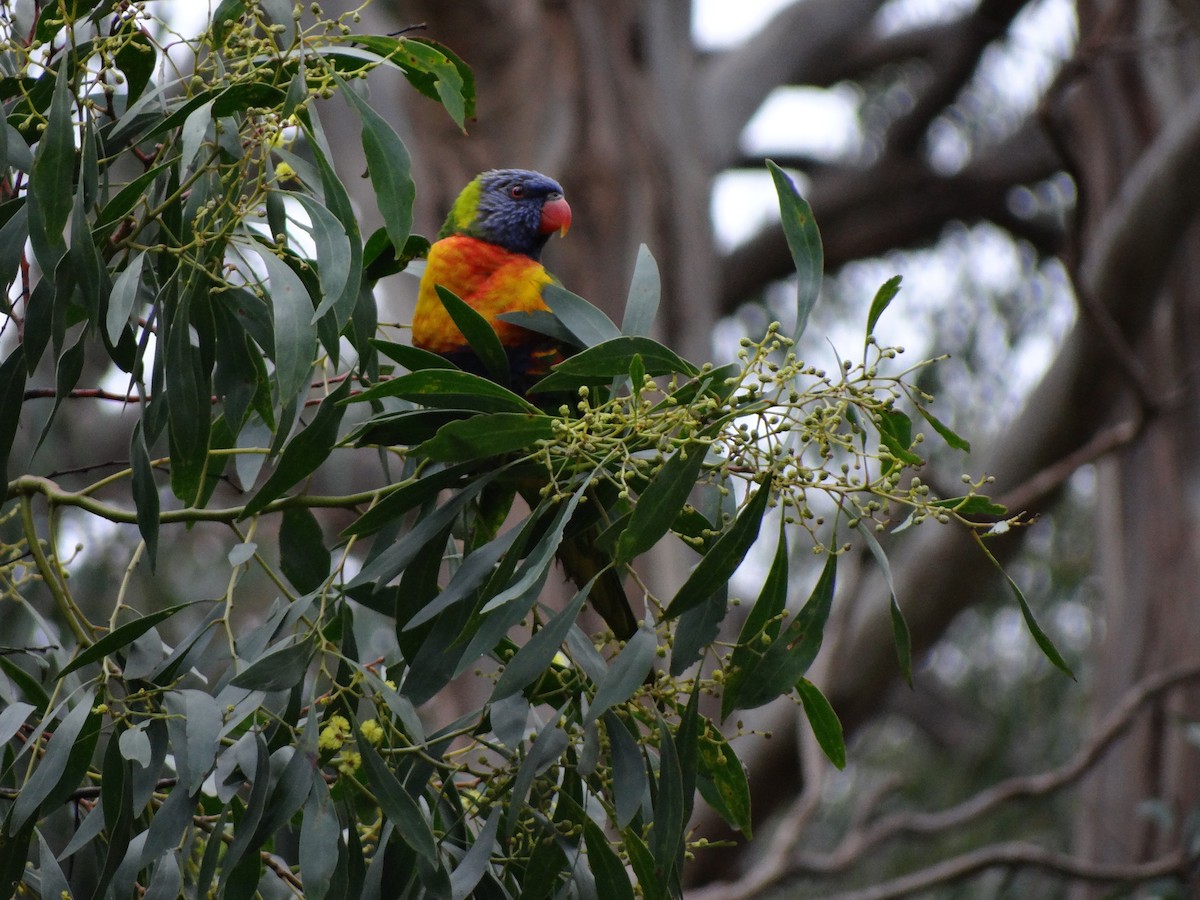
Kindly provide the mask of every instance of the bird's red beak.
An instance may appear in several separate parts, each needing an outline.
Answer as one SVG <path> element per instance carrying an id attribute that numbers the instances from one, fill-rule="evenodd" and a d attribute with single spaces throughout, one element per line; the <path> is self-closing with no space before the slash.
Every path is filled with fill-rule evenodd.
<path id="1" fill-rule="evenodd" d="M 566 200 L 561 196 L 553 196 L 542 205 L 539 230 L 540 234 L 550 234 L 557 231 L 564 237 L 571 225 L 571 210 Z"/>

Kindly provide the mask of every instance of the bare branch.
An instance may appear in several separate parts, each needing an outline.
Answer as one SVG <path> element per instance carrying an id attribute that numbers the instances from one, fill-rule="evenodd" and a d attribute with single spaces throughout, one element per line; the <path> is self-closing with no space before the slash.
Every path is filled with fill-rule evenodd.
<path id="1" fill-rule="evenodd" d="M 1147 678 L 1126 693 L 1101 726 L 1064 765 L 1038 774 L 1010 778 L 978 793 L 957 806 L 935 812 L 898 813 L 847 837 L 839 847 L 827 854 L 794 856 L 813 813 L 813 801 L 805 796 L 819 791 L 806 791 L 777 828 L 767 854 L 745 877 L 733 883 L 717 884 L 691 895 L 700 900 L 731 900 L 756 896 L 792 878 L 807 874 L 832 875 L 848 871 L 881 843 L 902 836 L 948 834 L 985 816 L 1003 804 L 1017 799 L 1044 796 L 1071 785 L 1089 771 L 1112 745 L 1128 731 L 1134 721 L 1158 696 L 1182 683 L 1200 678 L 1200 658 Z M 998 865 L 1038 865 L 1078 878 L 1103 881 L 1139 880 L 1142 870 L 1142 866 L 1097 866 L 1054 854 L 1029 857 L 1011 851 L 1013 847 L 1025 848 L 1025 844 L 1008 844 L 981 848 L 879 887 L 893 892 L 850 894 L 853 898 L 893 897 Z M 1184 858 L 1172 856 L 1168 872 L 1178 871 Z M 896 888 L 911 881 L 916 887 Z M 928 882 L 914 881 L 926 877 L 934 879 Z"/>
<path id="2" fill-rule="evenodd" d="M 1131 884 L 1168 876 L 1185 877 L 1193 861 L 1181 850 L 1145 863 L 1116 864 L 1090 862 L 1020 841 L 986 847 L 961 855 L 929 868 L 863 890 L 834 895 L 826 900 L 889 900 L 950 883 L 992 868 L 1037 868 L 1078 881 Z"/>

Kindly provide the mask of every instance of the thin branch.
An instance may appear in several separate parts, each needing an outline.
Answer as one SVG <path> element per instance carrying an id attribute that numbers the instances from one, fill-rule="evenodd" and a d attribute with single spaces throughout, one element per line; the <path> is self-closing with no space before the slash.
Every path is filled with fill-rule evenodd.
<path id="1" fill-rule="evenodd" d="M 1104 754 L 1131 726 L 1135 718 L 1158 696 L 1184 682 L 1200 678 L 1200 658 L 1145 679 L 1127 693 L 1105 721 L 1068 762 L 1054 769 L 1033 775 L 1012 777 L 980 792 L 961 804 L 941 811 L 895 814 L 847 838 L 830 854 L 793 856 L 812 812 L 808 803 L 798 801 L 780 824 L 764 858 L 747 875 L 735 882 L 709 885 L 688 895 L 696 900 L 739 900 L 763 894 L 788 880 L 805 875 L 834 875 L 848 871 L 881 843 L 903 835 L 927 836 L 950 833 L 971 823 L 1011 800 L 1044 796 L 1074 783 L 1094 766 Z M 1028 844 L 990 845 L 880 886 L 890 892 L 876 894 L 868 892 L 850 894 L 842 900 L 893 897 L 998 865 L 1036 865 L 1086 880 L 1113 881 L 1140 880 L 1148 867 L 1167 865 L 1165 874 L 1180 871 L 1186 860 L 1178 855 L 1144 865 L 1099 866 L 1033 848 L 1038 853 L 1029 857 L 1010 851 Z"/>
<path id="2" fill-rule="evenodd" d="M 1145 863 L 1120 864 L 1092 862 L 1023 842 L 1013 842 L 989 846 L 957 856 L 936 865 L 866 889 L 831 896 L 825 900 L 890 900 L 956 881 L 992 868 L 1038 868 L 1071 880 L 1104 883 L 1133 884 L 1170 876 L 1185 878 L 1195 861 L 1181 850 L 1163 856 Z"/>
<path id="3" fill-rule="evenodd" d="M 1039 505 L 1052 493 L 1061 487 L 1078 469 L 1095 462 L 1112 452 L 1132 442 L 1144 429 L 1146 420 L 1143 416 L 1118 423 L 1094 435 L 1086 444 L 1038 472 L 996 500 L 999 504 L 1009 509 L 1022 510 Z"/>

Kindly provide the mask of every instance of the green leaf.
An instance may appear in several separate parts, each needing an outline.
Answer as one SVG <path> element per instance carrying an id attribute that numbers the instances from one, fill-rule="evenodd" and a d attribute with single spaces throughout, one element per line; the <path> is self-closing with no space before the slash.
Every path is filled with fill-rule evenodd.
<path id="1" fill-rule="evenodd" d="M 604 313 L 587 301 L 557 284 L 549 284 L 544 287 L 542 292 L 543 300 L 555 316 L 575 338 L 579 346 L 586 348 L 621 336 L 620 330 Z"/>
<path id="2" fill-rule="evenodd" d="M 660 300 L 661 290 L 659 267 L 645 244 L 640 244 L 622 322 L 621 331 L 626 336 L 648 336 L 653 326 Z"/>
<path id="3" fill-rule="evenodd" d="M 653 629 L 643 624 L 611 663 L 605 676 L 599 684 L 584 719 L 585 723 L 594 721 L 607 710 L 628 700 L 643 684 L 657 655 L 657 637 Z"/>
<path id="4" fill-rule="evenodd" d="M 759 486 L 729 529 L 718 538 L 691 572 L 672 600 L 665 613 L 667 618 L 673 618 L 709 599 L 713 595 L 714 587 L 727 583 L 757 538 L 762 519 L 766 511 L 770 494 L 770 484 Z"/>
<path id="5" fill-rule="evenodd" d="M 592 579 L 542 628 L 535 633 L 506 664 L 491 695 L 491 702 L 494 703 L 516 693 L 531 683 L 547 670 L 581 611 L 594 580 Z"/>
<path id="6" fill-rule="evenodd" d="M 899 665 L 903 676 L 911 688 L 913 681 L 911 636 L 899 604 L 894 582 L 889 562 L 885 552 L 867 525 L 860 520 L 857 529 L 862 534 L 871 553 L 880 567 L 889 591 L 890 617 Z"/>
<path id="7" fill-rule="evenodd" d="M 841 724 L 830 704 L 817 687 L 803 677 L 796 685 L 807 718 L 820 747 L 829 759 L 839 770 L 844 768 L 846 763 L 844 739 Z"/>
<path id="8" fill-rule="evenodd" d="M 405 536 L 364 566 L 362 570 L 348 584 L 347 589 L 375 583 L 382 586 L 404 570 L 425 547 L 431 539 L 454 521 L 465 506 L 499 475 L 506 470 L 502 467 L 493 470 L 471 481 L 440 507 L 421 518 Z M 362 519 L 352 527 L 358 527 Z"/>
<path id="9" fill-rule="evenodd" d="M 55 376 L 55 395 L 54 402 L 44 421 L 34 448 L 34 456 L 48 435 L 56 415 L 63 402 L 77 385 L 83 370 L 86 353 L 86 329 L 81 329 L 75 336 L 70 345 L 61 352 L 57 362 Z"/>
<path id="10" fill-rule="evenodd" d="M 464 128 L 465 120 L 475 115 L 475 84 L 471 69 L 453 52 L 438 42 L 422 37 L 405 36 L 400 38 L 378 35 L 356 36 L 357 42 L 402 70 L 409 81 L 417 90 L 431 99 L 440 101 L 459 127 Z M 334 55 L 344 52 L 347 48 L 334 44 L 327 51 L 323 48 L 317 51 Z"/>
<path id="11" fill-rule="evenodd" d="M 823 270 L 823 253 L 819 231 L 809 205 L 800 195 L 792 181 L 780 167 L 768 159 L 767 165 L 772 177 L 779 200 L 782 226 L 797 274 L 797 304 L 796 327 L 792 337 L 797 343 L 805 330 L 809 315 L 819 296 Z"/>
<path id="12" fill-rule="evenodd" d="M 433 368 L 450 369 L 457 369 L 454 364 L 440 355 L 404 344 L 400 344 L 372 338 L 371 343 L 380 353 L 397 362 L 412 372 Z"/>
<path id="13" fill-rule="evenodd" d="M 397 397 L 430 407 L 454 409 L 470 409 L 482 412 L 503 412 L 542 413 L 537 407 L 505 388 L 487 379 L 463 371 L 444 369 L 423 369 L 373 386 L 360 394 L 349 398 L 347 402 L 362 402 Z"/>
<path id="14" fill-rule="evenodd" d="M 310 297 L 299 276 L 269 248 L 255 241 L 247 246 L 259 255 L 267 271 L 272 315 L 275 371 L 280 403 L 287 404 L 308 386 L 317 345 L 316 332 L 312 323 L 314 308 Z"/>
<path id="15" fill-rule="evenodd" d="M 482 362 L 492 380 L 507 387 L 509 383 L 509 364 L 507 355 L 494 328 L 484 317 L 445 286 L 438 283 L 435 287 L 439 299 L 456 326 L 466 339 L 472 350 Z"/>
<path id="16" fill-rule="evenodd" d="M 277 691 L 290 689 L 302 681 L 313 653 L 313 641 L 302 640 L 271 651 L 255 660 L 230 680 L 230 686 L 252 690 Z"/>
<path id="17" fill-rule="evenodd" d="M 640 494 L 629 521 L 617 544 L 616 559 L 617 563 L 627 563 L 654 546 L 669 530 L 694 487 L 709 446 L 700 440 L 682 443 L 655 474 L 648 485 Z"/>
<path id="18" fill-rule="evenodd" d="M 496 847 L 496 839 L 503 809 L 498 805 L 492 808 L 466 854 L 462 858 L 450 876 L 452 900 L 465 900 L 473 895 L 473 891 L 489 867 L 493 851 Z"/>
<path id="19" fill-rule="evenodd" d="M 145 171 L 137 176 L 108 201 L 98 215 L 96 222 L 97 229 L 106 228 L 130 214 L 137 205 L 149 203 L 152 195 L 150 187 L 160 177 L 168 176 L 176 166 L 177 160 L 173 159 Z"/>
<path id="20" fill-rule="evenodd" d="M 705 800 L 730 826 L 744 834 L 748 840 L 752 838 L 751 799 L 746 771 L 733 749 L 713 724 L 706 721 L 703 734 L 699 738 L 697 746 L 699 767 L 697 782 L 701 794 Z"/>
<path id="21" fill-rule="evenodd" d="M 630 864 L 638 880 L 638 884 L 647 900 L 668 900 L 672 895 L 668 888 L 668 883 L 659 869 L 653 856 L 641 836 L 640 829 L 633 827 L 625 827 L 622 831 L 622 838 Z"/>
<path id="22" fill-rule="evenodd" d="M 912 436 L 912 424 L 910 418 L 901 411 L 890 407 L 880 411 L 877 425 L 882 443 L 899 462 L 909 466 L 923 466 L 924 460 L 910 449 L 913 443 Z"/>
<path id="23" fill-rule="evenodd" d="M 680 765 L 680 754 L 670 729 L 662 714 L 656 711 L 658 722 L 659 750 L 658 793 L 654 807 L 654 817 L 650 832 L 653 856 L 665 882 L 669 883 L 676 878 L 678 865 L 682 860 L 684 830 L 686 825 L 685 806 L 689 799 L 683 795 L 683 775 Z"/>
<path id="24" fill-rule="evenodd" d="M 110 292 L 105 320 L 105 329 L 111 343 L 116 344 L 121 338 L 123 332 L 128 324 L 142 286 L 142 269 L 145 257 L 145 251 L 139 251 L 130 258 L 126 266 L 117 277 Z"/>
<path id="25" fill-rule="evenodd" d="M 20 702 L 8 704 L 0 713 L 0 746 L 6 744 L 20 731 L 29 715 L 37 710 L 36 705 Z"/>
<path id="26" fill-rule="evenodd" d="M 323 900 L 329 893 L 342 851 L 340 839 L 342 829 L 329 790 L 320 771 L 316 771 L 312 780 L 312 786 L 301 818 L 299 865 L 306 900 Z"/>
<path id="27" fill-rule="evenodd" d="M 565 731 L 555 726 L 547 726 L 540 730 L 519 769 L 508 798 L 508 804 L 502 827 L 503 840 L 507 841 L 526 804 L 530 789 L 536 776 L 558 760 L 569 744 L 569 740 Z M 556 721 L 564 711 L 557 711 L 549 719 L 550 723 Z"/>
<path id="28" fill-rule="evenodd" d="M 341 401 L 348 397 L 351 380 L 345 377 L 335 390 L 322 400 L 310 425 L 297 434 L 285 447 L 278 465 L 266 482 L 246 505 L 239 519 L 254 516 L 285 491 L 314 472 L 329 456 L 337 441 L 339 428 L 346 408 Z"/>
<path id="29" fill-rule="evenodd" d="M 100 714 L 92 711 L 92 695 L 85 693 L 75 707 L 55 726 L 58 710 L 46 717 L 38 727 L 37 733 L 52 732 L 52 737 L 45 745 L 45 751 L 32 774 L 22 787 L 10 811 L 5 830 L 6 834 L 15 834 L 39 812 L 42 804 L 72 776 L 69 764 L 81 734 L 99 724 Z"/>
<path id="30" fill-rule="evenodd" d="M 643 802 L 649 795 L 649 784 L 641 748 L 635 738 L 616 715 L 610 711 L 603 715 L 606 733 L 609 740 L 611 765 L 613 773 L 612 786 L 612 798 L 618 826 L 624 828 L 642 808 Z"/>
<path id="31" fill-rule="evenodd" d="M 38 143 L 28 181 L 28 199 L 30 238 L 34 253 L 43 272 L 53 272 L 66 249 L 63 233 L 73 204 L 72 177 L 75 166 L 74 113 L 70 74 L 73 67 L 60 60 L 47 122 Z"/>
<path id="32" fill-rule="evenodd" d="M 405 246 L 412 224 L 412 206 L 416 191 L 411 176 L 411 163 L 407 149 L 392 127 L 361 98 L 356 90 L 335 75 L 342 94 L 357 113 L 362 125 L 361 140 L 374 193 L 389 237 L 396 248 Z"/>
<path id="33" fill-rule="evenodd" d="M 923 406 L 917 405 L 918 411 L 950 447 L 970 453 L 971 444 L 938 419 Z"/>
<path id="34" fill-rule="evenodd" d="M 739 707 L 742 690 L 746 685 L 754 682 L 756 669 L 769 646 L 773 643 L 782 627 L 782 614 L 786 607 L 788 584 L 789 562 L 785 523 L 781 520 L 780 531 L 775 554 L 757 599 L 742 627 L 728 665 L 722 696 L 721 715 L 723 720 Z"/>
<path id="35" fill-rule="evenodd" d="M 363 446 L 372 444 L 390 446 L 400 445 L 415 446 L 433 438 L 442 427 L 448 423 L 478 415 L 472 410 L 428 409 L 422 408 L 378 415 L 363 423 L 352 435 L 356 446 Z"/>
<path id="36" fill-rule="evenodd" d="M 118 627 L 82 652 L 58 673 L 57 680 L 61 679 L 84 666 L 98 661 L 130 644 L 153 627 L 182 610 L 190 607 L 201 601 L 186 602 L 137 618 Z"/>
<path id="37" fill-rule="evenodd" d="M 588 818 L 584 822 L 584 837 L 589 861 L 599 897 L 615 900 L 633 900 L 635 895 L 624 865 L 611 847 L 606 835 L 592 819 Z"/>
<path id="38" fill-rule="evenodd" d="M 432 467 L 420 477 L 414 478 L 391 491 L 378 503 L 342 532 L 343 537 L 367 535 L 398 519 L 410 510 L 430 500 L 443 490 L 460 487 L 477 468 L 473 462 L 444 468 Z"/>
<path id="39" fill-rule="evenodd" d="M 8 463 L 12 445 L 16 435 L 24 400 L 24 393 L 26 374 L 25 354 L 21 345 L 17 345 L 0 366 L 0 476 L 7 482 Z"/>
<path id="40" fill-rule="evenodd" d="M 1039 626 L 1021 589 L 1002 567 L 999 562 L 986 546 L 979 534 L 973 534 L 984 553 L 1004 578 L 1018 603 L 1026 625 L 1038 646 L 1049 661 L 1059 669 L 1074 680 L 1075 675 L 1049 637 Z"/>
<path id="41" fill-rule="evenodd" d="M 418 447 L 415 452 L 430 459 L 451 462 L 479 459 L 527 449 L 538 440 L 554 440 L 553 419 L 543 414 L 517 413 L 496 413 L 489 415 L 479 415 L 449 422 L 440 428 L 435 436 Z"/>
<path id="42" fill-rule="evenodd" d="M 409 263 L 416 259 L 422 259 L 426 257 L 430 248 L 429 240 L 419 235 L 410 235 L 402 248 L 397 249 L 392 243 L 385 229 L 381 227 L 369 237 L 363 249 L 363 276 L 365 281 L 372 283 L 407 269 Z"/>
<path id="43" fill-rule="evenodd" d="M 511 547 L 521 533 L 521 525 L 516 525 L 500 536 L 474 549 L 465 557 L 445 588 L 429 603 L 419 608 L 403 626 L 405 632 L 418 628 L 451 606 L 473 596 L 475 591 L 492 575 L 498 561 Z"/>
<path id="44" fill-rule="evenodd" d="M 699 370 L 666 347 L 649 338 L 628 336 L 621 336 L 590 347 L 558 364 L 552 373 L 531 388 L 531 392 L 571 390 L 581 383 L 601 381 L 628 374 L 634 358 L 641 356 L 647 374 L 654 376 L 682 373 L 690 377 L 696 376 Z"/>
<path id="45" fill-rule="evenodd" d="M 872 302 L 868 315 L 866 332 L 869 336 L 874 333 L 875 327 L 880 317 L 900 290 L 902 276 L 896 275 L 886 281 L 878 290 Z"/>
<path id="46" fill-rule="evenodd" d="M 122 38 L 113 56 L 116 66 L 125 75 L 126 95 L 126 109 L 136 102 L 149 83 L 158 59 L 153 41 L 141 28 L 135 19 L 130 18 L 122 20 L 119 32 Z"/>
<path id="47" fill-rule="evenodd" d="M 325 543 L 321 527 L 312 511 L 303 507 L 289 507 L 283 511 L 279 532 L 280 569 L 284 575 L 300 593 L 309 593 L 318 590 L 329 576 L 332 561 L 330 552 Z"/>
<path id="48" fill-rule="evenodd" d="M 342 221 L 312 196 L 297 192 L 284 193 L 303 206 L 311 222 L 310 230 L 316 250 L 321 299 L 311 319 L 313 325 L 331 309 L 339 333 L 349 319 L 356 303 L 361 275 L 361 253 L 353 253 L 351 236 Z M 357 260 L 358 272 L 353 269 Z"/>
<path id="49" fill-rule="evenodd" d="M 835 588 L 837 556 L 830 553 L 817 583 L 807 601 L 783 632 L 769 642 L 761 661 L 754 669 L 753 678 L 744 679 L 736 708 L 747 709 L 758 707 L 790 691 L 807 671 L 821 646 L 824 628 L 830 613 Z"/>

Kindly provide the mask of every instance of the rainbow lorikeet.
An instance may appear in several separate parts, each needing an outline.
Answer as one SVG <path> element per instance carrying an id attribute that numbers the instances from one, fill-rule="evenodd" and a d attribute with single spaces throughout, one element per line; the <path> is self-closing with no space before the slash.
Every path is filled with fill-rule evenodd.
<path id="1" fill-rule="evenodd" d="M 508 356 L 510 387 L 522 395 L 570 352 L 560 341 L 497 318 L 504 313 L 546 311 L 542 289 L 555 281 L 538 259 L 552 233 L 565 234 L 571 223 L 571 211 L 559 182 L 540 173 L 519 169 L 498 169 L 481 173 L 461 191 L 427 257 L 412 324 L 412 345 L 442 356 L 467 371 L 486 376 L 486 370 L 446 310 L 435 288 L 438 284 L 450 290 L 490 322 Z M 589 599 L 619 640 L 629 639 L 638 628 L 619 574 L 593 546 L 600 527 L 595 522 L 566 535 L 556 554 L 571 580 L 581 587 L 596 576 Z M 539 485 L 522 483 L 515 486 L 532 508 L 537 505 Z M 592 514 L 601 504 L 590 504 Z"/>
<path id="2" fill-rule="evenodd" d="M 538 259 L 552 233 L 565 234 L 571 223 L 571 210 L 557 181 L 539 173 L 518 168 L 486 171 L 471 181 L 458 197 L 428 255 L 412 323 L 412 342 L 416 347 L 442 355 L 466 371 L 481 375 L 488 374 L 439 300 L 435 285 L 447 287 L 490 322 L 508 355 L 511 386 L 521 394 L 564 358 L 565 348 L 554 339 L 496 318 L 503 313 L 545 311 L 542 289 L 554 281 Z"/>

